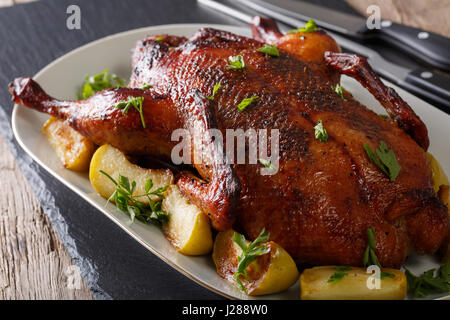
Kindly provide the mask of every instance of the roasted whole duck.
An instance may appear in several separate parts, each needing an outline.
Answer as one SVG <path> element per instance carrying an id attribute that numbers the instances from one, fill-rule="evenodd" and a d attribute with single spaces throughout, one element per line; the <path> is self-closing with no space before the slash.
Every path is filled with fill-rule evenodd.
<path id="1" fill-rule="evenodd" d="M 254 39 L 210 28 L 202 29 L 190 38 L 165 35 L 150 36 L 138 42 L 133 55 L 131 78 L 128 87 L 106 89 L 83 101 L 62 101 L 50 97 L 31 78 L 18 78 L 9 85 L 15 102 L 68 121 L 71 126 L 97 144 L 110 144 L 131 155 L 149 155 L 170 159 L 171 150 L 179 141 L 171 141 L 171 133 L 178 128 L 188 129 L 192 134 L 206 135 L 206 146 L 192 145 L 192 157 L 202 157 L 210 161 L 194 165 L 200 177 L 186 171 L 180 174 L 176 183 L 186 195 L 208 213 L 215 228 L 220 231 L 233 227 L 243 231 L 249 239 L 255 238 L 263 227 L 270 232 L 270 238 L 281 245 L 299 262 L 315 264 L 361 265 L 367 242 L 366 229 L 373 226 L 376 236 L 376 255 L 384 267 L 400 267 L 411 250 L 422 254 L 435 252 L 450 232 L 447 209 L 435 195 L 432 187 L 430 166 L 425 154 L 429 141 L 425 125 L 408 105 L 392 89 L 385 86 L 374 73 L 363 57 L 341 53 L 338 44 L 324 32 L 281 34 L 273 21 L 255 17 L 252 26 Z M 278 129 L 280 133 L 279 171 L 274 175 L 260 175 L 261 164 L 225 164 L 208 134 L 209 128 L 228 129 Z M 339 82 L 341 73 L 355 78 L 373 94 L 387 110 L 391 119 L 384 119 L 358 102 L 347 91 L 342 98 L 331 88 Z M 393 182 L 371 161 L 362 145 L 366 143 L 374 150 L 382 140 L 394 151 L 401 168 L 400 174 Z M 131 97 L 143 97 L 144 129 L 138 112 L 124 113 L 114 105 Z M 229 56 L 243 56 L 246 67 L 241 70 L 228 70 Z M 328 142 L 316 140 L 314 126 L 321 120 L 329 135 Z M 276 44 L 281 55 L 273 57 L 257 50 L 265 43 Z M 242 99 L 259 96 L 249 107 L 240 112 L 237 108 Z M 221 86 L 213 101 L 204 97 L 211 96 L 215 84 L 220 82 Z M 141 89 L 145 83 L 152 86 L 148 89 Z"/>

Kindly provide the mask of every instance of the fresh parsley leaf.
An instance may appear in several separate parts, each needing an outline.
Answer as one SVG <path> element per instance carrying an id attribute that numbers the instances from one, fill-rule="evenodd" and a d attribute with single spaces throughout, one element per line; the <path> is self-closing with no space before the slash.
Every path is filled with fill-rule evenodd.
<path id="1" fill-rule="evenodd" d="M 446 261 L 448 262 L 443 265 L 442 265 L 439 271 L 439 274 L 441 278 L 448 282 L 450 282 L 450 261 Z"/>
<path id="2" fill-rule="evenodd" d="M 314 32 L 318 30 L 318 28 L 316 22 L 313 20 L 309 20 L 306 24 L 304 28 L 300 27 L 296 29 L 291 29 L 293 30 L 288 31 L 288 33 L 300 33 L 298 32 L 307 33 Z"/>
<path id="3" fill-rule="evenodd" d="M 164 40 L 164 37 L 162 36 L 155 39 L 157 42 L 163 41 L 161 40 Z"/>
<path id="4" fill-rule="evenodd" d="M 331 86 L 332 90 L 337 94 L 345 101 L 347 101 L 344 97 L 343 92 L 343 88 L 340 84 L 336 84 L 336 86 Z"/>
<path id="5" fill-rule="evenodd" d="M 274 57 L 278 57 L 279 56 L 279 52 L 276 46 L 274 45 L 264 44 L 264 46 L 260 48 L 257 49 L 258 51 L 269 55 Z"/>
<path id="6" fill-rule="evenodd" d="M 413 274 L 405 267 L 405 274 L 407 278 L 408 287 L 408 291 L 416 297 L 420 298 L 432 294 L 439 293 L 443 293 L 450 292 L 450 282 L 448 276 L 448 272 L 450 268 L 450 260 L 443 265 L 442 265 L 437 273 L 435 269 L 428 270 L 421 275 L 417 276 Z"/>
<path id="7" fill-rule="evenodd" d="M 150 192 L 151 188 L 153 187 L 153 183 L 151 179 L 146 180 L 145 189 L 146 193 L 142 195 L 133 195 L 136 188 L 136 182 L 134 181 L 130 182 L 129 178 L 119 174 L 117 181 L 104 171 L 100 169 L 100 172 L 108 178 L 116 187 L 116 189 L 107 202 L 114 200 L 116 207 L 123 212 L 128 214 L 132 220 L 137 219 L 142 222 L 147 223 L 155 223 L 161 225 L 169 220 L 169 215 L 161 209 L 161 201 L 157 202 L 152 199 L 150 195 L 154 195 L 163 200 L 164 196 L 163 193 L 167 190 L 168 186 L 160 187 L 155 190 Z M 147 204 L 137 199 L 143 197 L 147 197 L 149 203 Z"/>
<path id="8" fill-rule="evenodd" d="M 382 170 L 389 178 L 391 182 L 395 180 L 400 172 L 401 168 L 392 149 L 389 149 L 384 141 L 381 141 L 378 147 L 375 152 L 366 144 L 364 144 L 364 148 L 370 160 Z"/>
<path id="9" fill-rule="evenodd" d="M 335 283 L 339 281 L 349 274 L 344 271 L 348 271 L 352 270 L 352 268 L 347 266 L 336 266 L 335 269 L 335 271 L 333 275 L 331 275 L 327 282 L 330 283 Z"/>
<path id="10" fill-rule="evenodd" d="M 374 249 L 376 248 L 375 231 L 372 227 L 370 227 L 366 229 L 367 240 L 368 239 L 366 248 L 363 257 L 363 265 L 366 266 L 373 265 L 377 265 L 381 269 L 381 265 L 375 253 Z"/>
<path id="11" fill-rule="evenodd" d="M 327 282 L 330 283 L 335 283 L 339 281 L 343 278 L 349 274 L 347 273 L 346 273 L 335 271 L 335 273 L 331 276 L 330 277 Z"/>
<path id="12" fill-rule="evenodd" d="M 371 227 L 369 227 L 366 231 L 367 236 L 368 240 L 368 244 L 371 249 L 375 249 L 376 247 L 375 232 L 373 228 Z"/>
<path id="13" fill-rule="evenodd" d="M 249 282 L 249 278 L 247 272 L 247 267 L 260 256 L 261 256 L 270 252 L 270 248 L 262 244 L 269 241 L 270 233 L 265 233 L 265 229 L 263 228 L 257 238 L 253 242 L 248 245 L 246 240 L 244 236 L 240 234 L 235 232 L 232 239 L 242 250 L 241 254 L 238 258 L 238 264 L 236 272 L 233 276 L 238 286 L 243 292 L 247 294 L 247 292 L 244 286 L 240 277 L 243 276 Z"/>
<path id="14" fill-rule="evenodd" d="M 382 280 L 386 278 L 395 278 L 395 275 L 391 273 L 385 272 L 381 272 L 380 277 L 381 281 Z"/>
<path id="15" fill-rule="evenodd" d="M 145 90 L 146 90 L 152 87 L 152 86 L 146 83 L 142 86 L 142 88 L 140 89 Z"/>
<path id="16" fill-rule="evenodd" d="M 122 109 L 122 113 L 125 114 L 127 113 L 130 107 L 132 107 L 138 111 L 140 115 L 141 121 L 143 128 L 146 128 L 145 120 L 144 119 L 143 110 L 142 106 L 143 106 L 144 97 L 135 97 L 129 96 L 127 100 L 128 101 L 123 101 L 116 104 L 116 108 Z"/>
<path id="17" fill-rule="evenodd" d="M 385 119 L 389 119 L 390 118 L 389 115 L 383 114 L 378 114 L 381 118 Z"/>
<path id="18" fill-rule="evenodd" d="M 382 141 L 381 140 L 379 147 L 375 151 L 378 157 L 387 169 L 389 173 L 390 181 L 394 181 L 398 175 L 401 169 L 401 167 L 398 163 L 395 155 L 392 149 L 388 149 L 386 143 Z"/>
<path id="19" fill-rule="evenodd" d="M 315 134 L 315 138 L 321 141 L 322 142 L 326 142 L 328 139 L 328 134 L 326 130 L 323 126 L 322 120 L 319 120 L 319 121 L 315 127 L 314 126 Z"/>
<path id="20" fill-rule="evenodd" d="M 215 86 L 214 84 L 213 90 L 213 94 L 211 96 L 207 97 L 207 99 L 212 100 L 214 100 L 216 94 L 220 88 L 221 84 L 221 81 L 219 81 L 219 84 L 218 82 Z"/>
<path id="21" fill-rule="evenodd" d="M 78 95 L 79 99 L 86 99 L 88 98 L 97 92 L 105 89 L 117 87 L 124 86 L 124 81 L 115 74 L 110 74 L 106 68 L 102 73 L 95 75 L 85 77 L 85 81 L 83 85 L 79 94 Z"/>
<path id="22" fill-rule="evenodd" d="M 273 170 L 274 168 L 273 164 L 269 161 L 265 159 L 259 158 L 258 157 L 258 161 L 265 167 L 269 169 Z"/>
<path id="23" fill-rule="evenodd" d="M 248 106 L 255 100 L 259 98 L 258 96 L 254 96 L 250 98 L 246 98 L 241 101 L 238 106 L 238 110 L 241 111 L 242 111 Z"/>
<path id="24" fill-rule="evenodd" d="M 232 70 L 241 70 L 245 68 L 246 67 L 245 64 L 243 57 L 244 56 L 239 55 L 237 56 L 230 56 L 229 59 L 229 64 L 227 67 L 227 69 Z"/>

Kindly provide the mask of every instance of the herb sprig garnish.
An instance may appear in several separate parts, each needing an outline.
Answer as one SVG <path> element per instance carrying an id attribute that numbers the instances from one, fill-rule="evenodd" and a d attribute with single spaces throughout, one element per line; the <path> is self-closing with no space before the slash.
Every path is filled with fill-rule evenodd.
<path id="1" fill-rule="evenodd" d="M 343 266 L 336 266 L 335 268 L 335 272 L 330 277 L 327 282 L 330 283 L 335 283 L 339 281 L 349 274 L 344 271 L 349 271 L 353 269 L 351 267 Z"/>
<path id="2" fill-rule="evenodd" d="M 279 52 L 276 46 L 274 45 L 264 44 L 264 46 L 257 49 L 258 51 L 274 57 L 278 57 L 279 56 Z"/>
<path id="3" fill-rule="evenodd" d="M 289 30 L 288 33 L 300 33 L 298 32 L 304 33 L 308 33 L 317 31 L 318 29 L 316 22 L 313 20 L 309 20 L 306 24 L 304 28 L 300 27 L 296 29 Z"/>
<path id="4" fill-rule="evenodd" d="M 144 85 L 140 88 L 143 90 L 147 90 L 153 86 L 146 83 L 144 83 Z"/>
<path id="5" fill-rule="evenodd" d="M 260 158 L 258 158 L 258 161 L 265 167 L 272 170 L 275 169 L 272 163 L 268 160 Z"/>
<path id="6" fill-rule="evenodd" d="M 347 101 L 344 96 L 343 93 L 343 88 L 340 84 L 336 84 L 336 86 L 331 86 L 332 90 L 345 101 Z"/>
<path id="7" fill-rule="evenodd" d="M 163 40 L 164 40 L 165 37 L 163 36 L 161 36 L 157 38 L 156 37 L 155 41 L 160 42 Z"/>
<path id="8" fill-rule="evenodd" d="M 218 82 L 215 86 L 214 84 L 213 91 L 212 95 L 207 97 L 207 99 L 212 100 L 214 100 L 216 94 L 220 88 L 221 86 L 221 81 L 219 81 L 219 84 Z"/>
<path id="9" fill-rule="evenodd" d="M 366 249 L 363 256 L 363 265 L 366 266 L 375 265 L 379 267 L 381 269 L 382 267 L 374 251 L 376 247 L 375 230 L 371 227 L 370 227 L 366 229 L 367 240 L 367 244 Z M 380 279 L 389 278 L 395 278 L 395 275 L 391 273 L 385 272 L 381 272 L 380 277 Z"/>
<path id="10" fill-rule="evenodd" d="M 385 278 L 395 278 L 395 275 L 391 273 L 385 272 L 381 272 L 380 277 L 381 281 L 382 280 Z"/>
<path id="11" fill-rule="evenodd" d="M 377 265 L 381 269 L 381 265 L 374 251 L 376 247 L 375 233 L 374 228 L 370 227 L 366 229 L 367 239 L 367 244 L 363 257 L 363 265 L 366 266 L 373 265 Z"/>
<path id="12" fill-rule="evenodd" d="M 245 68 L 246 67 L 245 64 L 243 57 L 244 56 L 239 55 L 237 56 L 230 56 L 229 59 L 229 64 L 227 67 L 227 69 L 232 70 L 241 70 Z"/>
<path id="13" fill-rule="evenodd" d="M 395 180 L 400 172 L 401 168 L 392 149 L 388 149 L 386 143 L 382 140 L 375 152 L 364 142 L 364 148 L 370 160 L 384 172 L 389 178 L 391 182 Z"/>
<path id="14" fill-rule="evenodd" d="M 328 136 L 329 137 L 327 132 L 323 125 L 322 120 L 319 120 L 317 124 L 314 128 L 315 132 L 315 138 L 321 141 L 321 142 L 325 142 L 328 140 Z"/>
<path id="15" fill-rule="evenodd" d="M 407 280 L 408 287 L 408 291 L 416 297 L 419 298 L 424 297 L 430 294 L 439 293 L 443 293 L 450 292 L 450 261 L 448 261 L 440 267 L 438 272 L 436 272 L 436 269 L 432 269 L 425 272 L 421 275 L 417 276 L 412 273 L 405 267 L 405 273 Z"/>
<path id="16" fill-rule="evenodd" d="M 238 106 L 238 110 L 241 111 L 242 111 L 248 106 L 255 100 L 259 98 L 258 96 L 254 96 L 250 98 L 246 98 L 241 101 Z"/>
<path id="17" fill-rule="evenodd" d="M 105 89 L 117 87 L 124 86 L 124 81 L 116 75 L 109 73 L 106 68 L 102 73 L 95 75 L 85 77 L 85 81 L 78 96 L 79 99 L 86 99 L 88 98 L 97 92 Z"/>
<path id="18" fill-rule="evenodd" d="M 247 292 L 244 286 L 240 277 L 244 276 L 247 281 L 250 281 L 247 271 L 247 267 L 260 256 L 261 256 L 270 252 L 270 248 L 262 244 L 268 241 L 270 236 L 269 232 L 265 233 L 265 228 L 263 228 L 257 238 L 253 242 L 248 245 L 245 237 L 241 234 L 235 232 L 232 239 L 242 250 L 242 254 L 238 258 L 238 265 L 237 270 L 233 275 L 240 290 L 247 294 Z"/>
<path id="19" fill-rule="evenodd" d="M 114 108 L 122 109 L 122 113 L 125 114 L 128 112 L 131 107 L 132 107 L 138 111 L 140 115 L 141 121 L 143 128 L 146 128 L 145 120 L 144 119 L 143 110 L 142 106 L 143 106 L 144 97 L 135 97 L 129 96 L 127 100 L 128 101 L 123 101 L 116 104 Z"/>
<path id="20" fill-rule="evenodd" d="M 133 195 L 136 188 L 136 182 L 132 181 L 130 184 L 129 178 L 123 176 L 119 174 L 117 181 L 104 171 L 99 171 L 115 184 L 116 189 L 109 199 L 107 201 L 109 202 L 113 200 L 117 208 L 123 212 L 128 213 L 133 222 L 135 218 L 144 223 L 154 223 L 161 224 L 169 220 L 169 215 L 161 209 L 162 201 L 155 201 L 150 197 L 153 195 L 161 199 L 165 199 L 163 194 L 168 188 L 168 186 L 160 187 L 153 191 L 149 191 L 153 188 L 153 183 L 151 179 L 147 179 L 145 186 L 145 194 L 139 195 Z M 147 203 L 137 200 L 137 198 L 147 197 L 149 203 Z"/>

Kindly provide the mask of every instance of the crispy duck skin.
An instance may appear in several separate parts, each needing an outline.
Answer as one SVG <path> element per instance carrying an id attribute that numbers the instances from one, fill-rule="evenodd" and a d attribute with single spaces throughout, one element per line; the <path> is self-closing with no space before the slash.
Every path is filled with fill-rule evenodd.
<path id="1" fill-rule="evenodd" d="M 104 90 L 86 100 L 78 101 L 61 101 L 48 96 L 36 82 L 29 78 L 17 78 L 10 85 L 10 91 L 16 102 L 62 119 L 67 119 L 72 127 L 98 145 L 110 144 L 131 155 L 151 155 L 170 160 L 172 148 L 177 144 L 171 141 L 171 133 L 178 128 L 185 128 L 189 130 L 192 137 L 196 134 L 207 134 L 209 129 L 216 128 L 215 113 L 210 101 L 206 99 L 193 89 L 180 102 L 180 107 L 176 108 L 169 96 L 156 93 L 151 89 L 116 88 Z M 195 203 L 204 209 L 210 216 L 214 227 L 219 230 L 225 230 L 231 227 L 235 219 L 235 209 L 239 200 L 240 188 L 240 183 L 230 166 L 224 164 L 216 156 L 218 152 L 214 147 L 210 137 L 204 136 L 205 146 L 199 150 L 195 143 L 191 143 L 192 164 L 195 158 L 203 157 L 208 165 L 199 164 L 196 168 L 203 178 L 209 182 L 203 181 L 187 173 L 181 174 L 177 183 L 181 190 Z M 144 97 L 143 104 L 143 117 L 146 128 L 144 129 L 139 113 L 131 109 L 125 114 L 115 106 L 120 102 L 125 101 L 130 97 Z M 183 118 L 183 114 L 189 114 L 189 117 Z"/>
<path id="2" fill-rule="evenodd" d="M 245 232 L 249 239 L 254 239 L 264 226 L 271 233 L 270 238 L 288 251 L 297 261 L 315 264 L 360 265 L 367 243 L 366 228 L 374 227 L 376 240 L 375 252 L 384 267 L 399 267 L 404 261 L 410 248 L 421 253 L 434 253 L 448 233 L 449 221 L 446 207 L 437 199 L 432 188 L 430 167 L 424 149 L 427 145 L 410 131 L 406 132 L 396 118 L 398 109 L 392 108 L 393 120 L 383 119 L 345 93 L 344 100 L 331 89 L 340 68 L 326 70 L 325 51 L 333 51 L 325 45 L 319 62 L 313 62 L 295 53 L 295 45 L 279 49 L 280 57 L 272 57 L 257 51 L 262 42 L 215 29 L 201 29 L 189 40 L 182 38 L 165 43 L 150 37 L 138 42 L 133 57 L 133 71 L 128 88 L 119 88 L 100 92 L 88 100 L 77 102 L 59 102 L 48 98 L 31 80 L 19 79 L 12 83 L 10 89 L 16 101 L 40 111 L 71 119 L 72 126 L 98 144 L 109 143 L 130 154 L 157 153 L 168 155 L 174 143 L 169 140 L 173 130 L 182 126 L 194 134 L 216 127 L 225 134 L 225 129 L 280 129 L 280 150 L 279 171 L 274 175 L 260 175 L 261 164 L 235 164 L 228 166 L 222 164 L 213 145 L 208 143 L 202 152 L 194 148 L 193 153 L 206 152 L 212 165 L 195 165 L 202 180 L 185 173 L 178 181 L 180 188 L 194 201 L 210 213 L 214 227 L 222 230 L 231 226 L 235 217 L 234 227 Z M 374 150 L 382 140 L 393 150 L 402 169 L 393 183 L 368 157 L 363 147 L 365 142 Z M 128 94 L 144 95 L 145 118 L 149 124 L 145 130 L 139 126 L 139 115 L 131 111 L 125 116 L 110 106 Z M 242 55 L 247 66 L 242 70 L 228 70 L 228 57 Z M 320 119 L 330 136 L 326 143 L 315 139 L 314 127 Z M 244 98 L 260 97 L 243 111 L 238 111 L 237 106 Z M 211 96 L 214 85 L 221 82 L 221 86 L 213 101 L 207 101 L 201 96 Z M 420 120 L 411 109 L 402 108 L 411 118 Z M 151 90 L 143 92 L 137 90 L 144 84 L 152 85 Z M 277 41 L 284 41 L 279 33 Z M 151 150 L 159 145 L 160 151 Z M 100 116 L 107 113 L 106 120 Z M 200 93 L 191 93 L 194 88 Z M 36 90 L 26 89 L 29 85 Z"/>

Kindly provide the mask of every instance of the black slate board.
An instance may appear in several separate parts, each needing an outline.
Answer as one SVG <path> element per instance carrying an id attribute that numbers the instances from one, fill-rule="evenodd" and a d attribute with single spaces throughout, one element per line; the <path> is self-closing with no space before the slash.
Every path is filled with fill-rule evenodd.
<path id="1" fill-rule="evenodd" d="M 0 132 L 7 142 L 39 199 L 45 211 L 76 264 L 80 267 L 83 277 L 97 299 L 221 299 L 222 297 L 202 287 L 174 270 L 144 248 L 103 215 L 94 209 L 32 161 L 15 142 L 10 127 L 12 104 L 6 85 L 14 78 L 20 76 L 31 76 L 56 58 L 82 45 L 102 37 L 119 32 L 136 28 L 154 25 L 174 23 L 213 23 L 243 25 L 236 20 L 216 13 L 209 9 L 200 6 L 193 0 L 41 0 L 37 2 L 0 9 Z M 67 6 L 77 4 L 81 9 L 81 30 L 70 30 L 66 28 Z M 349 12 L 355 12 L 340 1 L 311 1 Z M 66 75 L 70 78 L 70 69 Z"/>

